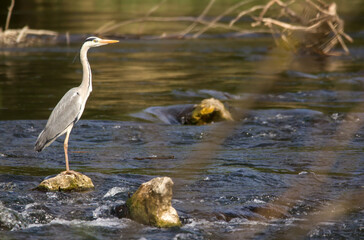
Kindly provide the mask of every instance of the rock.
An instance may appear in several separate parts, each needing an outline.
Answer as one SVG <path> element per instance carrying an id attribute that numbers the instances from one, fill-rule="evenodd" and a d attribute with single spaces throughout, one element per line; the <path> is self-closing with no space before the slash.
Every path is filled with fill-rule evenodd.
<path id="1" fill-rule="evenodd" d="M 94 186 L 91 179 L 85 175 L 75 171 L 65 171 L 52 178 L 47 179 L 41 182 L 37 188 L 36 187 L 37 190 L 46 191 L 82 191 L 89 190 L 94 188 Z"/>
<path id="2" fill-rule="evenodd" d="M 139 113 L 132 114 L 133 118 L 134 117 L 140 118 L 144 120 L 157 122 L 160 121 L 167 124 L 197 125 L 202 125 L 220 121 L 233 120 L 231 113 L 227 110 L 222 102 L 218 100 L 213 98 L 212 98 L 202 100 L 199 104 L 185 104 L 166 106 L 158 106 L 150 107 Z"/>
<path id="3" fill-rule="evenodd" d="M 167 177 L 159 177 L 153 179 L 148 182 L 142 184 L 134 194 L 126 201 L 127 213 L 128 217 L 137 222 L 144 224 L 164 228 L 169 227 L 182 226 L 177 212 L 171 205 L 172 194 L 172 190 L 173 182 L 171 178 Z"/>
<path id="4" fill-rule="evenodd" d="M 229 111 L 225 108 L 224 104 L 219 101 L 219 100 L 212 98 L 208 99 L 206 99 L 202 100 L 200 104 L 196 104 L 191 114 L 191 118 L 189 120 L 187 117 L 187 124 L 192 124 L 201 125 L 213 122 L 221 121 L 226 120 L 233 120 L 233 119 Z"/>

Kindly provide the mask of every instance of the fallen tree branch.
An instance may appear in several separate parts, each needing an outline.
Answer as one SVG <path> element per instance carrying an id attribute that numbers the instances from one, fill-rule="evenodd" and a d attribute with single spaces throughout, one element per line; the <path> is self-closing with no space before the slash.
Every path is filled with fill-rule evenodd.
<path id="1" fill-rule="evenodd" d="M 244 5 L 254 2 L 254 0 L 242 0 L 228 8 L 219 15 L 210 20 L 205 17 L 214 4 L 216 0 L 210 0 L 206 6 L 198 17 L 183 16 L 179 17 L 155 17 L 149 16 L 154 12 L 167 0 L 161 0 L 161 2 L 148 11 L 146 15 L 142 17 L 125 21 L 119 23 L 109 22 L 100 27 L 96 32 L 98 34 L 103 34 L 112 32 L 119 28 L 132 24 L 144 22 L 192 22 L 185 29 L 176 33 L 163 33 L 158 36 L 154 36 L 155 39 L 168 38 L 198 38 L 209 30 L 219 28 L 238 33 L 239 34 L 270 32 L 277 45 L 281 42 L 285 48 L 296 52 L 304 52 L 325 55 L 339 54 L 333 52 L 334 47 L 338 45 L 342 48 L 344 54 L 349 54 L 349 50 L 345 43 L 345 40 L 351 42 L 354 40 L 344 32 L 344 23 L 337 14 L 337 7 L 335 3 L 328 4 L 320 0 L 270 0 L 264 5 L 256 5 L 241 11 L 231 20 L 227 23 L 223 21 L 224 17 L 231 17 L 232 14 Z M 235 24 L 243 17 L 248 15 L 252 18 L 251 26 L 257 29 L 251 31 L 243 30 Z M 199 25 L 203 25 L 198 31 L 194 31 Z"/>
<path id="2" fill-rule="evenodd" d="M 55 39 L 58 34 L 57 32 L 46 30 L 39 30 L 31 29 L 30 30 L 28 26 L 26 26 L 21 29 L 9 29 L 10 21 L 13 9 L 15 4 L 15 0 L 11 0 L 11 3 L 8 9 L 8 13 L 4 30 L 0 29 L 0 45 L 11 46 L 20 44 L 24 45 L 30 45 L 36 42 L 37 42 L 41 41 L 43 36 L 53 37 L 51 39 Z M 27 36 L 29 35 L 38 36 L 38 39 L 34 39 L 34 37 L 31 41 L 27 41 Z"/>
<path id="3" fill-rule="evenodd" d="M 23 38 L 26 33 L 25 32 L 29 29 L 28 26 L 26 26 L 22 29 L 21 29 L 16 39 L 16 43 L 19 43 Z"/>
<path id="4" fill-rule="evenodd" d="M 58 33 L 53 31 L 45 30 L 29 29 L 28 26 L 23 27 L 25 28 L 19 29 L 9 29 L 3 32 L 0 32 L 0 45 L 11 46 L 20 44 L 24 45 L 30 45 L 37 42 L 41 41 L 43 37 L 47 37 L 47 39 L 51 38 L 51 39 L 55 40 L 58 35 Z M 26 38 L 29 36 L 33 36 L 33 37 L 31 41 Z M 34 40 L 34 35 L 38 37 Z"/>
<path id="5" fill-rule="evenodd" d="M 25 34 L 30 35 L 42 35 L 57 36 L 58 34 L 57 32 L 48 30 L 38 29 L 29 29 L 26 25 L 23 29 L 12 29 L 8 30 L 5 32 L 3 32 L 5 35 L 10 34 L 8 35 L 13 34 L 21 32 L 22 30 L 23 32 L 24 30 L 24 35 Z M 25 32 L 24 29 L 24 28 L 26 29 Z"/>
<path id="6" fill-rule="evenodd" d="M 329 21 L 328 24 L 331 29 L 335 35 L 335 37 L 336 37 L 338 41 L 341 45 L 344 51 L 348 54 L 349 54 L 349 49 L 347 47 L 340 34 L 339 34 L 331 21 Z"/>
<path id="7" fill-rule="evenodd" d="M 340 45 L 344 53 L 345 54 L 349 54 L 349 50 L 345 43 L 343 38 L 352 43 L 353 39 L 343 31 L 344 27 L 343 20 L 341 20 L 337 14 L 337 6 L 335 3 L 327 4 L 319 0 L 313 1 L 315 0 L 293 0 L 287 3 L 285 3 L 280 0 L 271 0 L 264 7 L 258 17 L 252 17 L 255 21 L 252 25 L 252 27 L 260 26 L 262 23 L 270 29 L 277 44 L 279 45 L 279 41 L 275 36 L 276 34 L 280 35 L 281 40 L 286 44 L 284 45 L 295 51 L 300 51 L 318 53 L 324 55 L 339 55 L 331 50 L 338 44 Z M 282 15 L 278 17 L 265 17 L 274 6 L 280 8 Z M 293 9 L 301 9 L 302 13 L 300 14 L 296 13 Z M 296 6 L 291 8 L 292 5 Z"/>
<path id="8" fill-rule="evenodd" d="M 310 26 L 306 27 L 304 26 L 294 25 L 277 20 L 270 18 L 263 18 L 262 17 L 261 22 L 264 22 L 266 24 L 273 24 L 281 27 L 287 30 L 300 31 L 311 32 L 315 32 L 317 31 L 317 27 L 321 25 L 324 21 L 324 20 L 318 22 Z"/>

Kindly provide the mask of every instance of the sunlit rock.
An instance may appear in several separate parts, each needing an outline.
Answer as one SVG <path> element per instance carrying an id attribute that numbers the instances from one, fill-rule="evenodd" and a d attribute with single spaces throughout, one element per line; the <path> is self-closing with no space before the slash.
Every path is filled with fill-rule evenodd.
<path id="1" fill-rule="evenodd" d="M 149 121 L 161 121 L 167 124 L 199 125 L 209 124 L 220 121 L 233 120 L 231 113 L 227 109 L 222 102 L 214 98 L 211 98 L 202 100 L 199 104 L 185 104 L 166 106 L 156 106 L 150 107 L 139 113 L 132 114 L 133 117 L 141 118 L 141 119 Z"/>
<path id="2" fill-rule="evenodd" d="M 181 224 L 177 211 L 173 208 L 171 204 L 172 196 L 172 192 L 173 182 L 171 178 L 167 177 L 160 177 L 150 180 L 149 182 L 143 183 L 127 202 L 126 205 L 128 212 L 128 217 L 140 223 L 153 226 L 165 228 L 166 227 L 171 227 L 180 226 Z"/>
<path id="3" fill-rule="evenodd" d="M 226 120 L 233 120 L 233 119 L 229 111 L 225 108 L 224 104 L 219 101 L 219 100 L 212 98 L 208 99 L 205 99 L 201 101 L 201 103 L 195 105 L 190 117 L 186 117 L 186 124 L 192 124 L 201 125 L 209 123 L 221 121 Z"/>
<path id="4" fill-rule="evenodd" d="M 36 187 L 37 190 L 48 191 L 83 191 L 91 189 L 95 188 L 94 187 L 94 186 L 91 179 L 85 175 L 82 174 L 78 172 L 72 171 L 65 172 L 67 171 L 65 171 L 52 178 L 47 179 L 41 182 L 37 188 Z"/>

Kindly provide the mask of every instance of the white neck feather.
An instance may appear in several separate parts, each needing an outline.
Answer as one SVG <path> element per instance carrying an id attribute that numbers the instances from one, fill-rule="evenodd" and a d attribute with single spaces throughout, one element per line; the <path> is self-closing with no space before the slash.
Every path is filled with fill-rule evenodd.
<path id="1" fill-rule="evenodd" d="M 81 49 L 80 54 L 80 58 L 83 69 L 83 75 L 82 82 L 80 86 L 83 89 L 87 89 L 88 93 L 92 92 L 92 75 L 90 65 L 87 58 L 87 53 L 90 47 L 84 44 Z"/>

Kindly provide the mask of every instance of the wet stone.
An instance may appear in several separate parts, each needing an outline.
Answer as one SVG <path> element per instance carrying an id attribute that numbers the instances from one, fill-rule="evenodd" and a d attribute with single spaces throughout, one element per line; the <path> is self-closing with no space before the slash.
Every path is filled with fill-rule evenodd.
<path id="1" fill-rule="evenodd" d="M 171 205 L 172 196 L 172 192 L 173 182 L 171 178 L 167 177 L 159 177 L 153 179 L 148 182 L 142 184 L 134 194 L 127 200 L 126 205 L 123 210 L 126 215 L 133 220 L 143 224 L 164 228 L 169 227 L 182 226 L 177 212 Z"/>
<path id="2" fill-rule="evenodd" d="M 94 186 L 91 179 L 85 175 L 81 173 L 74 171 L 67 171 L 69 172 L 63 171 L 65 172 L 62 172 L 56 176 L 42 181 L 36 189 L 42 191 L 84 191 L 89 190 L 94 188 Z"/>
<path id="3" fill-rule="evenodd" d="M 187 124 L 193 124 L 200 125 L 221 121 L 228 120 L 232 121 L 233 119 L 230 113 L 225 107 L 223 103 L 216 99 L 212 98 L 208 99 L 206 99 L 202 100 L 200 104 L 195 105 L 193 110 L 189 119 L 187 117 Z"/>
<path id="4" fill-rule="evenodd" d="M 213 98 L 203 99 L 200 103 L 196 104 L 187 104 L 175 105 L 160 107 L 156 106 L 145 109 L 142 113 L 132 114 L 133 117 L 141 118 L 141 119 L 149 121 L 161 121 L 168 124 L 196 125 L 204 125 L 213 123 L 221 121 L 232 121 L 234 120 L 231 114 L 228 109 L 220 100 Z"/>

